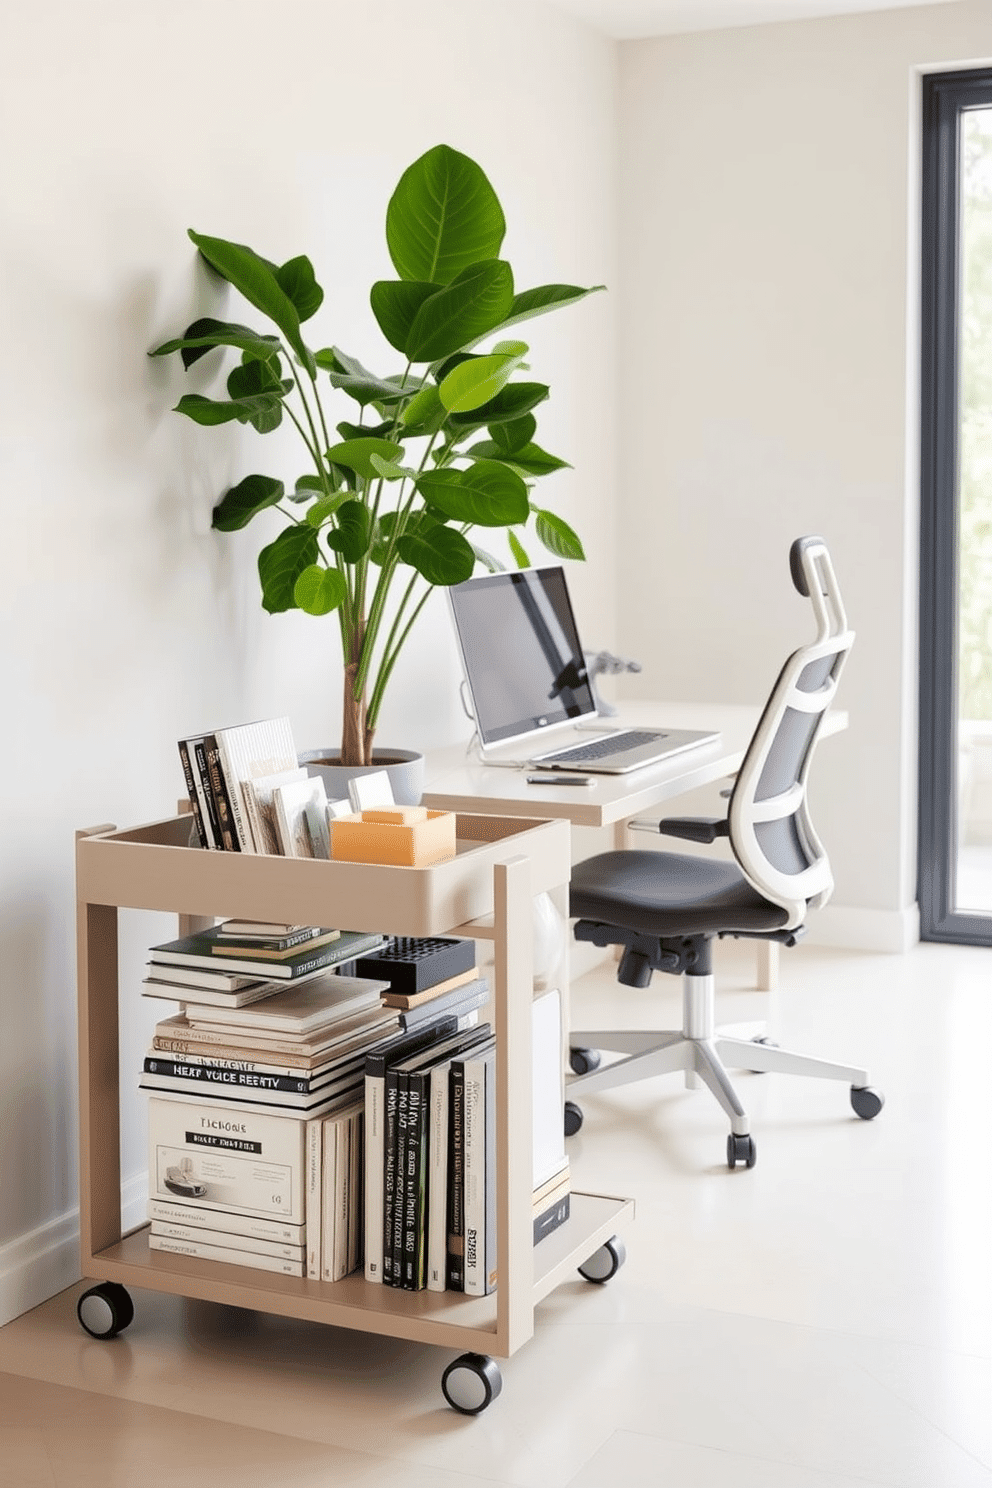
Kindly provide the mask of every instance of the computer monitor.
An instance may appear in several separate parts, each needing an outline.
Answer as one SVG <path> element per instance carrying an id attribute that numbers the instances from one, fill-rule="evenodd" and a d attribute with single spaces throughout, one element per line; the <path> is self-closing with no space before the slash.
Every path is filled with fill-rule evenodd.
<path id="1" fill-rule="evenodd" d="M 562 567 L 552 566 L 483 575 L 448 588 L 454 625 L 481 743 L 486 747 L 578 719 L 598 716 Z"/>

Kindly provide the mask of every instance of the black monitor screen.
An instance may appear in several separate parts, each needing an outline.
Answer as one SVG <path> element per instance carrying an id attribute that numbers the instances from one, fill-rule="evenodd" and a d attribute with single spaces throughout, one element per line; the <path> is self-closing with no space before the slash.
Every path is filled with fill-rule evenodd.
<path id="1" fill-rule="evenodd" d="M 481 741 L 486 745 L 596 712 L 562 567 L 551 567 L 481 576 L 450 588 L 449 596 Z"/>

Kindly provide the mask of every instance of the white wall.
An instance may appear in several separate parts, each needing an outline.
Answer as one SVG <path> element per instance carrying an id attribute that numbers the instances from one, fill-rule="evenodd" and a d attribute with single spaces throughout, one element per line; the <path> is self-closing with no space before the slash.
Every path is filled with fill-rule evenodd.
<path id="1" fill-rule="evenodd" d="M 812 931 L 890 949 L 907 943 L 914 933 L 917 487 L 918 105 L 920 70 L 992 54 L 992 9 L 981 1 L 661 38 L 621 46 L 621 541 L 648 583 L 619 583 L 619 644 L 646 665 L 625 687 L 629 695 L 763 701 L 791 638 L 810 634 L 809 614 L 790 586 L 786 559 L 792 538 L 813 531 L 828 538 L 857 639 L 838 700 L 851 711 L 851 731 L 821 747 L 813 787 L 814 813 L 837 875 L 836 898 Z"/>
<path id="2" fill-rule="evenodd" d="M 336 342 L 376 367 L 386 351 L 367 304 L 368 285 L 392 273 L 382 236 L 386 201 L 403 168 L 439 140 L 478 158 L 501 196 L 510 225 L 505 246 L 521 287 L 550 280 L 615 285 L 615 47 L 558 13 L 507 0 L 495 7 L 470 0 L 381 0 L 361 6 L 317 0 L 172 0 L 44 0 L 19 12 L 0 57 L 0 299 L 4 354 L 0 362 L 0 477 L 5 720 L 0 742 L 0 1027 L 0 1323 L 75 1277 L 76 1176 L 73 830 L 108 820 L 127 825 L 170 813 L 183 788 L 175 739 L 213 725 L 288 712 L 301 749 L 338 739 L 340 674 L 334 621 L 262 614 L 253 563 L 262 538 L 211 533 L 210 508 L 225 487 L 253 469 L 290 477 L 303 470 L 290 440 L 241 430 L 200 430 L 169 411 L 181 392 L 201 385 L 145 352 L 209 309 L 253 323 L 249 306 L 220 297 L 195 259 L 187 227 L 247 242 L 275 261 L 308 252 L 328 297 L 311 327 L 316 345 Z M 615 529 L 612 422 L 615 294 L 533 323 L 531 367 L 553 390 L 540 422 L 541 441 L 575 465 L 546 484 L 546 500 L 581 532 L 592 560 L 573 583 L 591 635 L 613 643 Z M 457 702 L 458 671 L 442 599 L 437 595 L 396 674 L 379 740 L 423 749 L 467 733 Z M 138 1193 L 144 1161 L 144 1107 L 133 1086 L 156 1007 L 137 996 L 145 946 L 174 932 L 166 917 L 128 915 L 123 923 L 124 1170 Z"/>

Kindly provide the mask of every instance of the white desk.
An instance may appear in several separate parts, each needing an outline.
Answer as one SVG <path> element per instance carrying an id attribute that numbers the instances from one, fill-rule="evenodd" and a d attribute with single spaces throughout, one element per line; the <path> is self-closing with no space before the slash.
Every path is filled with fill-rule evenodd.
<path id="1" fill-rule="evenodd" d="M 574 826 L 599 828 L 613 825 L 615 847 L 630 846 L 627 821 L 699 787 L 727 779 L 737 771 L 758 720 L 761 707 L 668 702 L 634 701 L 621 704 L 618 716 L 604 721 L 609 727 L 640 726 L 717 729 L 722 735 L 721 743 L 685 753 L 660 764 L 639 769 L 625 776 L 594 776 L 591 787 L 528 785 L 525 770 L 484 765 L 463 743 L 430 753 L 426 762 L 425 806 L 457 812 L 568 819 Z M 771 942 L 758 941 L 759 985 L 767 991 L 775 984 L 778 946 Z M 849 721 L 846 711 L 830 710 L 824 721 L 821 738 L 845 730 Z"/>

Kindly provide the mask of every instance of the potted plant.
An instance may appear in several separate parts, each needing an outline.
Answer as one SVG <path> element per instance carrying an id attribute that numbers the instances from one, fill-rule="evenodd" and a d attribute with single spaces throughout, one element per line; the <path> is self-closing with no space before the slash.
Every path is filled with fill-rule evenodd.
<path id="1" fill-rule="evenodd" d="M 463 582 L 479 562 L 490 569 L 503 566 L 469 537 L 478 528 L 505 528 L 513 557 L 521 568 L 530 563 L 520 534 L 533 517 L 537 538 L 557 558 L 583 559 L 582 544 L 567 522 L 533 499 L 534 483 L 567 463 L 536 444 L 534 410 L 550 395 L 547 385 L 525 378 L 527 346 L 505 333 L 527 319 L 577 302 L 596 290 L 558 283 L 517 291 L 510 264 L 499 256 L 506 224 L 498 197 L 480 166 L 443 143 L 427 151 L 402 174 L 385 213 L 387 247 L 398 277 L 371 285 L 371 309 L 386 340 L 400 355 L 400 370 L 379 376 L 337 346 L 311 350 L 301 331 L 325 298 L 309 259 L 301 255 L 277 267 L 246 246 L 190 230 L 189 236 L 210 268 L 233 287 L 271 324 L 265 331 L 203 317 L 150 355 L 179 354 L 187 370 L 218 347 L 239 353 L 220 399 L 192 392 L 181 397 L 175 410 L 206 427 L 238 421 L 266 434 L 290 419 L 307 454 L 306 469 L 289 484 L 271 475 L 250 474 L 224 493 L 213 511 L 212 527 L 228 533 L 245 527 L 258 513 L 275 508 L 286 520 L 286 527 L 257 556 L 263 607 L 271 613 L 297 608 L 315 616 L 337 613 L 344 666 L 343 724 L 339 764 L 352 768 L 381 763 L 371 749 L 385 689 L 412 626 L 434 588 Z M 329 397 L 350 400 L 358 409 L 331 426 Z"/>

